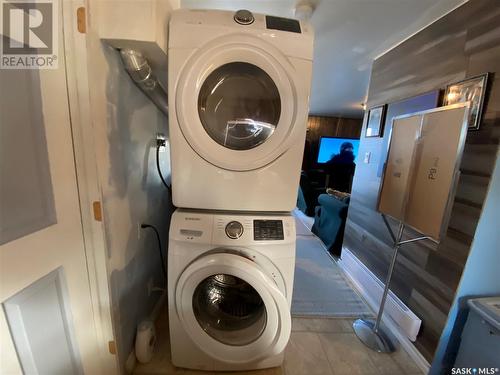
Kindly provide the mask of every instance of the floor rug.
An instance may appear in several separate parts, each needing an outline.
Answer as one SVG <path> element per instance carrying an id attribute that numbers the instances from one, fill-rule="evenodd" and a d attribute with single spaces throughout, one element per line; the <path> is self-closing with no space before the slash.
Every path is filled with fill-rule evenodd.
<path id="1" fill-rule="evenodd" d="M 293 316 L 350 317 L 361 317 L 374 316 L 367 305 L 348 283 L 335 261 L 328 253 L 321 241 L 315 236 L 304 236 L 298 235 L 293 297 L 291 310 Z"/>

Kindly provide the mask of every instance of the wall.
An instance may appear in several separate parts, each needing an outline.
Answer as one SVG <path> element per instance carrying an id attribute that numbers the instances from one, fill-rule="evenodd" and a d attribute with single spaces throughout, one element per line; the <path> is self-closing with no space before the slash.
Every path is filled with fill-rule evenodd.
<path id="1" fill-rule="evenodd" d="M 97 166 L 102 197 L 103 216 L 107 249 L 107 263 L 112 307 L 113 325 L 119 363 L 122 371 L 126 360 L 133 348 L 136 326 L 141 320 L 149 317 L 162 294 L 155 291 L 148 296 L 148 283 L 152 281 L 155 287 L 165 288 L 166 281 L 162 273 L 157 241 L 153 231 L 146 229 L 138 231 L 138 224 L 145 223 L 155 225 L 160 233 L 164 255 L 166 250 L 169 220 L 172 209 L 169 196 L 157 174 L 155 160 L 155 140 L 157 132 L 167 133 L 167 119 L 132 82 L 123 68 L 118 52 L 100 40 L 99 25 L 115 22 L 128 23 L 132 28 L 133 19 L 111 19 L 108 13 L 100 13 L 100 2 L 91 0 L 89 6 L 88 50 L 89 78 L 92 121 L 95 140 Z M 167 149 L 161 155 L 164 174 L 169 176 L 169 153 Z M 115 2 L 114 6 L 125 6 L 126 2 Z"/>
<path id="2" fill-rule="evenodd" d="M 423 321 L 421 332 L 414 346 L 431 362 L 450 309 L 476 230 L 495 162 L 500 132 L 500 77 L 494 73 L 480 131 L 469 131 L 461 167 L 461 176 L 452 209 L 451 220 L 444 239 L 438 247 L 424 242 L 406 245 L 400 252 L 391 288 Z M 373 65 L 368 97 L 368 108 L 381 104 L 391 103 L 444 87 L 449 83 L 489 71 L 495 73 L 500 71 L 500 3 L 495 0 L 472 0 L 455 10 L 376 60 Z M 355 175 L 344 244 L 373 272 L 384 281 L 391 254 L 391 240 L 380 216 L 375 210 L 388 137 L 391 129 L 385 129 L 383 138 L 361 138 L 360 153 L 371 152 L 370 163 L 357 166 Z"/>
<path id="3" fill-rule="evenodd" d="M 306 149 L 304 154 L 305 164 L 312 168 L 318 167 L 315 162 L 317 157 L 320 137 L 324 136 L 354 138 L 359 138 L 362 125 L 362 119 L 341 118 L 337 117 L 313 116 L 309 116 L 308 120 L 306 142 Z"/>
<path id="4" fill-rule="evenodd" d="M 492 295 L 500 296 L 500 274 L 497 269 L 500 264 L 500 253 L 499 249 L 500 237 L 498 226 L 500 219 L 500 174 L 500 154 L 498 154 L 494 173 L 493 173 L 488 193 L 470 252 L 450 312 L 437 349 L 430 373 L 432 374 L 449 373 L 453 365 L 460 342 L 460 337 L 467 314 L 465 314 L 467 298 Z"/>

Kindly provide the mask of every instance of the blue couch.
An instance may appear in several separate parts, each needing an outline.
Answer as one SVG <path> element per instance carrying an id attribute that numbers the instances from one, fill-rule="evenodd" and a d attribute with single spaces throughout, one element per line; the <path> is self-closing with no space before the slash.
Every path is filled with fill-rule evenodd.
<path id="1" fill-rule="evenodd" d="M 323 242 L 327 248 L 329 252 L 336 256 L 340 256 L 341 252 L 343 238 L 349 203 L 349 198 L 340 199 L 328 194 L 321 194 L 318 198 L 319 206 L 316 206 L 315 211 L 315 218 L 312 230 Z"/>

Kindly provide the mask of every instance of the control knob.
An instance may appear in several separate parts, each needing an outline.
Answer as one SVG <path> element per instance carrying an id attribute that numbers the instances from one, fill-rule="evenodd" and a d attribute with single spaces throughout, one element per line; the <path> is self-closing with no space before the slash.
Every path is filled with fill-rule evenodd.
<path id="1" fill-rule="evenodd" d="M 254 21 L 254 17 L 252 13 L 248 10 L 237 10 L 234 16 L 234 20 L 238 23 L 244 25 L 248 25 L 253 23 Z"/>
<path id="2" fill-rule="evenodd" d="M 228 237 L 232 239 L 238 239 L 242 235 L 244 230 L 243 226 L 240 222 L 236 221 L 232 221 L 227 224 L 225 228 L 225 232 Z"/>

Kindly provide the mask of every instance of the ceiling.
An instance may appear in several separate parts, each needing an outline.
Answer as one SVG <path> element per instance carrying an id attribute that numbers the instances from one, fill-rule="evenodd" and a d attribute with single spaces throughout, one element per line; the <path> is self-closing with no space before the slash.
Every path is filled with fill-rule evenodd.
<path id="1" fill-rule="evenodd" d="M 363 116 L 362 104 L 366 99 L 372 63 L 374 59 L 402 41 L 441 17 L 464 2 L 464 0 L 309 0 L 317 5 L 310 21 L 314 27 L 316 33 L 314 51 L 313 74 L 310 108 L 310 114 L 358 118 Z M 229 10 L 248 9 L 254 12 L 293 18 L 296 0 L 181 0 L 181 7 L 188 8 L 221 9 Z"/>

